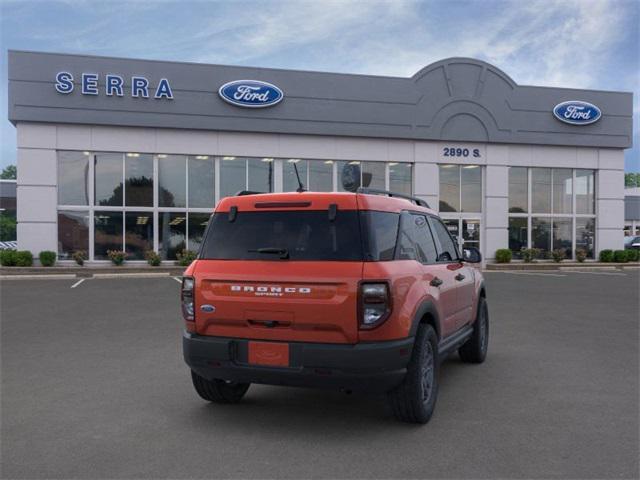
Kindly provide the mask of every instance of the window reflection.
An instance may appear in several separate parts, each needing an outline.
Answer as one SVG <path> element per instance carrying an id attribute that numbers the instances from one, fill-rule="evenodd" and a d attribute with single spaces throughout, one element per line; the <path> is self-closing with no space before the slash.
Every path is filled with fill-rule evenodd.
<path id="1" fill-rule="evenodd" d="M 461 167 L 461 212 L 481 212 L 482 200 L 482 169 L 477 165 L 466 165 Z"/>
<path id="2" fill-rule="evenodd" d="M 246 161 L 244 158 L 230 157 L 222 157 L 220 164 L 220 198 L 232 196 L 242 190 L 246 190 Z"/>
<path id="3" fill-rule="evenodd" d="M 146 251 L 153 250 L 153 214 L 150 212 L 126 212 L 125 217 L 125 250 L 128 254 L 127 260 L 144 260 L 144 255 Z"/>
<path id="4" fill-rule="evenodd" d="M 89 250 L 89 211 L 58 211 L 58 255 L 60 259 L 70 259 L 72 255 L 75 251 L 84 251 L 87 255 Z"/>
<path id="5" fill-rule="evenodd" d="M 95 188 L 94 196 L 96 205 L 105 206 L 123 206 L 123 191 L 122 187 L 123 175 L 123 154 L 119 153 L 96 153 L 94 159 L 94 166 Z"/>
<path id="6" fill-rule="evenodd" d="M 158 155 L 158 180 L 159 184 L 158 195 L 158 205 L 161 207 L 186 207 L 186 157 L 178 155 Z"/>
<path id="7" fill-rule="evenodd" d="M 586 251 L 588 258 L 594 258 L 595 236 L 595 218 L 576 218 L 576 249 L 582 249 Z"/>
<path id="8" fill-rule="evenodd" d="M 385 163 L 381 162 L 361 162 L 362 180 L 362 186 L 366 188 L 380 189 L 385 190 Z"/>
<path id="9" fill-rule="evenodd" d="M 326 161 L 308 160 L 309 178 L 308 190 L 313 191 L 320 191 L 329 192 L 334 190 L 333 185 L 333 161 L 329 160 Z"/>
<path id="10" fill-rule="evenodd" d="M 531 234 L 532 248 L 536 248 L 541 250 L 543 258 L 549 258 L 549 255 L 551 247 L 551 223 L 550 218 L 534 217 L 532 220 L 532 230 Z"/>
<path id="11" fill-rule="evenodd" d="M 123 216 L 122 212 L 95 212 L 94 217 L 95 230 L 94 235 L 94 259 L 108 260 L 107 250 L 117 250 L 119 251 L 123 249 L 123 224 L 122 226 Z"/>
<path id="12" fill-rule="evenodd" d="M 524 213 L 528 212 L 528 176 L 526 167 L 509 167 L 509 213 Z"/>
<path id="13" fill-rule="evenodd" d="M 308 163 L 306 160 L 294 159 L 288 159 L 283 162 L 283 191 L 287 192 L 296 191 L 299 187 L 295 169 L 297 169 L 300 179 L 305 189 L 311 190 L 308 184 Z"/>
<path id="14" fill-rule="evenodd" d="M 564 251 L 567 258 L 572 258 L 572 218 L 553 218 L 553 250 L 559 249 Z"/>
<path id="15" fill-rule="evenodd" d="M 573 195 L 572 180 L 573 174 L 571 169 L 553 169 L 553 213 L 572 213 L 572 199 Z"/>
<path id="16" fill-rule="evenodd" d="M 205 156 L 197 156 L 188 158 L 189 184 L 189 208 L 212 208 L 215 204 L 215 161 L 213 157 Z"/>
<path id="17" fill-rule="evenodd" d="M 273 174 L 274 158 L 268 158 L 256 159 L 251 159 L 247 160 L 248 174 L 248 190 L 260 192 L 271 192 L 273 183 Z"/>
<path id="18" fill-rule="evenodd" d="M 182 212 L 160 212 L 158 216 L 159 253 L 163 260 L 174 260 L 177 258 L 176 254 L 186 248 L 186 213 Z"/>
<path id="19" fill-rule="evenodd" d="M 89 162 L 90 156 L 89 152 L 59 151 L 57 156 L 58 162 L 58 204 L 63 205 L 88 205 L 89 201 Z"/>
<path id="20" fill-rule="evenodd" d="M 523 248 L 527 248 L 528 236 L 527 218 L 511 217 L 513 218 L 509 218 L 509 248 L 512 252 L 514 258 L 521 258 L 521 251 Z"/>
<path id="21" fill-rule="evenodd" d="M 133 153 L 127 153 L 125 156 L 125 203 L 128 206 L 142 206 L 149 207 L 153 206 L 153 155 Z"/>
<path id="22" fill-rule="evenodd" d="M 460 169 L 458 165 L 439 165 L 439 181 L 440 187 L 439 208 L 441 212 L 458 212 L 460 209 Z"/>
<path id="23" fill-rule="evenodd" d="M 202 242 L 204 232 L 210 217 L 210 215 L 205 213 L 189 213 L 188 218 L 188 248 L 193 251 L 198 251 Z"/>
<path id="24" fill-rule="evenodd" d="M 412 163 L 400 163 L 392 162 L 388 164 L 389 166 L 389 189 L 394 192 L 410 195 L 412 194 Z"/>
<path id="25" fill-rule="evenodd" d="M 531 168 L 532 184 L 532 213 L 551 213 L 551 169 L 545 168 Z"/>
<path id="26" fill-rule="evenodd" d="M 593 170 L 576 170 L 576 182 L 575 186 L 576 204 L 576 213 L 581 214 L 595 214 L 595 191 L 594 187 L 595 175 Z"/>

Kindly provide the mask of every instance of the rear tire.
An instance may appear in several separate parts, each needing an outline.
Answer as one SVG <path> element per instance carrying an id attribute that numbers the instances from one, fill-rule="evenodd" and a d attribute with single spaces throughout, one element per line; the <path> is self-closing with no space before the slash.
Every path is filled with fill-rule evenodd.
<path id="1" fill-rule="evenodd" d="M 424 424 L 429 421 L 434 411 L 438 392 L 438 374 L 439 370 L 438 353 L 438 342 L 436 333 L 432 326 L 424 324 L 419 326 L 410 362 L 407 368 L 407 373 L 402 383 L 387 394 L 388 401 L 396 418 L 403 422 Z"/>
<path id="2" fill-rule="evenodd" d="M 240 383 L 228 382 L 218 379 L 208 380 L 191 371 L 192 381 L 195 389 L 199 396 L 205 400 L 215 403 L 224 404 L 231 404 L 238 403 L 243 397 L 249 388 L 250 383 Z"/>
<path id="3" fill-rule="evenodd" d="M 486 358 L 488 348 L 489 332 L 489 319 L 487 303 L 485 297 L 479 297 L 477 316 L 474 324 L 473 333 L 467 342 L 459 348 L 458 352 L 462 361 L 468 363 L 474 363 L 478 364 L 484 362 Z"/>

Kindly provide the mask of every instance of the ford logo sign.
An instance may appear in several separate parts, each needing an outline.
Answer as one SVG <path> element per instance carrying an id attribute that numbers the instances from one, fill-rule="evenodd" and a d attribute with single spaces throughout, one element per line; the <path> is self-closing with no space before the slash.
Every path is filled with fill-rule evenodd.
<path id="1" fill-rule="evenodd" d="M 563 122 L 574 125 L 584 125 L 591 124 L 599 120 L 602 114 L 600 109 L 596 106 L 590 103 L 582 101 L 566 101 L 554 106 L 553 113 L 557 119 Z"/>
<path id="2" fill-rule="evenodd" d="M 272 106 L 280 102 L 284 96 L 283 92 L 279 88 L 272 84 L 265 82 L 254 80 L 236 80 L 222 85 L 219 89 L 219 94 L 221 98 L 227 102 L 240 107 L 256 108 L 260 108 Z"/>
<path id="3" fill-rule="evenodd" d="M 214 306 L 207 304 L 205 304 L 200 307 L 203 312 L 212 313 L 216 310 Z"/>

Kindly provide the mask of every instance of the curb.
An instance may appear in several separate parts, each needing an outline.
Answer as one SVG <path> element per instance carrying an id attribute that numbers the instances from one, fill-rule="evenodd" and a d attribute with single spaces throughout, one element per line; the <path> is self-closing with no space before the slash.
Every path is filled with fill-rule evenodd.
<path id="1" fill-rule="evenodd" d="M 572 269 L 591 270 L 610 270 L 633 269 L 640 268 L 640 264 L 636 263 L 610 263 L 590 262 L 581 263 L 577 262 L 549 263 L 523 263 L 487 264 L 484 270 L 491 271 L 510 271 L 521 270 L 534 271 L 557 270 L 568 270 Z"/>
<path id="2" fill-rule="evenodd" d="M 0 268 L 0 280 L 25 279 L 53 279 L 94 278 L 98 279 L 103 278 L 160 278 L 181 277 L 186 267 L 161 267 L 153 268 L 127 267 L 12 267 Z"/>

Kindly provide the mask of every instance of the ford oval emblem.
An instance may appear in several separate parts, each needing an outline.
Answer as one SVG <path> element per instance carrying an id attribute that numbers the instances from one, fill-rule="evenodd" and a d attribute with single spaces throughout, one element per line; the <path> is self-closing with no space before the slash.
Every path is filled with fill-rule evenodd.
<path id="1" fill-rule="evenodd" d="M 212 313 L 216 310 L 214 306 L 207 304 L 205 304 L 200 307 L 203 312 Z"/>
<path id="2" fill-rule="evenodd" d="M 557 119 L 563 122 L 574 125 L 584 125 L 591 124 L 599 120 L 602 114 L 600 109 L 596 106 L 590 103 L 582 101 L 566 101 L 554 106 L 553 113 Z"/>
<path id="3" fill-rule="evenodd" d="M 256 108 L 260 108 L 272 106 L 278 103 L 283 99 L 284 95 L 281 89 L 272 84 L 256 80 L 236 80 L 222 85 L 219 89 L 219 94 L 221 98 L 227 102 L 240 107 Z"/>

